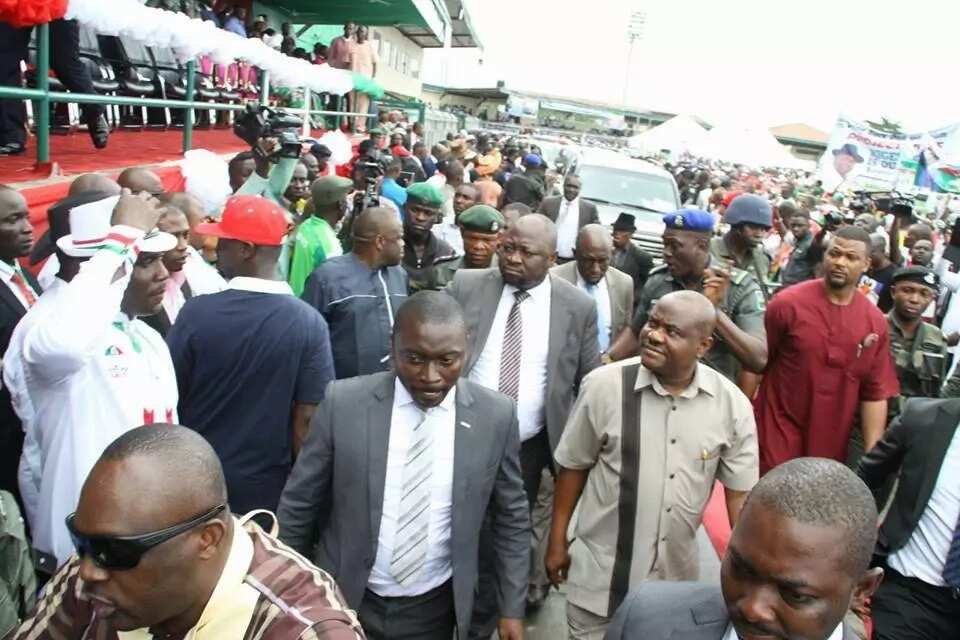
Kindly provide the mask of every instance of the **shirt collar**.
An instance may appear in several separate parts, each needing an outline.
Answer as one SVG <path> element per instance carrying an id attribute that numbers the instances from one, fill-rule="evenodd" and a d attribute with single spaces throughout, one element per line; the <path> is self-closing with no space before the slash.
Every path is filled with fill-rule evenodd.
<path id="1" fill-rule="evenodd" d="M 397 408 L 409 405 L 415 405 L 414 399 L 398 377 L 395 377 L 394 401 L 393 406 Z M 441 409 L 447 412 L 451 412 L 455 410 L 455 397 L 456 387 L 452 387 L 441 403 L 433 409 Z"/>
<path id="2" fill-rule="evenodd" d="M 578 268 L 575 267 L 577 286 L 582 289 L 588 290 L 590 286 L 597 286 L 599 289 L 604 290 L 606 289 L 606 279 L 605 275 L 596 285 L 591 285 L 587 283 L 580 273 Z"/>
<path id="3" fill-rule="evenodd" d="M 532 299 L 537 303 L 543 303 L 547 302 L 551 286 L 549 273 L 546 278 L 539 284 L 531 288 L 526 290 L 530 297 Z M 509 284 L 505 284 L 504 289 L 505 293 L 509 292 L 512 297 L 513 293 L 519 290 L 517 287 Z"/>
<path id="4" fill-rule="evenodd" d="M 716 379 L 711 376 L 705 374 L 704 369 L 705 365 L 698 363 L 693 380 L 689 386 L 679 395 L 684 398 L 692 398 L 697 396 L 699 391 L 702 391 L 715 398 L 719 391 Z M 658 395 L 665 396 L 671 395 L 662 385 L 653 372 L 641 365 L 638 372 L 634 390 L 639 391 L 650 386 Z"/>
<path id="5" fill-rule="evenodd" d="M 230 289 L 240 290 L 252 292 L 290 295 L 294 294 L 289 284 L 285 281 L 280 281 L 249 277 L 239 276 L 230 280 L 226 287 Z"/>
<path id="6" fill-rule="evenodd" d="M 250 568 L 254 553 L 253 541 L 247 532 L 236 518 L 233 518 L 233 531 L 230 551 L 226 563 L 215 588 L 195 628 L 198 629 L 215 619 L 217 615 L 225 609 L 230 610 L 236 595 L 235 589 L 243 583 Z"/>
<path id="7" fill-rule="evenodd" d="M 15 273 L 21 273 L 19 262 L 15 260 L 12 264 L 5 262 L 7 261 L 0 260 L 0 277 L 5 282 L 10 282 Z"/>

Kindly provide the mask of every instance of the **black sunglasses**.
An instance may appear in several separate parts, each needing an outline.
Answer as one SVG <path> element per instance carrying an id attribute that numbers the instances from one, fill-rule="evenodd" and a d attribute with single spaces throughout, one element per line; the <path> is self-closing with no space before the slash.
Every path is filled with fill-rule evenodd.
<path id="1" fill-rule="evenodd" d="M 136 567 L 143 555 L 151 549 L 177 536 L 214 517 L 227 508 L 226 504 L 221 504 L 187 521 L 154 532 L 137 535 L 123 536 L 85 535 L 74 527 L 75 512 L 66 517 L 66 525 L 80 558 L 88 555 L 99 567 L 112 570 L 128 570 Z"/>

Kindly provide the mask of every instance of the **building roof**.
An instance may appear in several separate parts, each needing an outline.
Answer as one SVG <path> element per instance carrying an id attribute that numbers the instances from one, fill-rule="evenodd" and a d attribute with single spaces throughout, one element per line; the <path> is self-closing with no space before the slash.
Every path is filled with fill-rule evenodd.
<path id="1" fill-rule="evenodd" d="M 791 123 L 769 128 L 770 132 L 781 142 L 785 144 L 796 143 L 818 146 L 825 146 L 829 139 L 829 134 L 823 131 L 804 123 Z"/>

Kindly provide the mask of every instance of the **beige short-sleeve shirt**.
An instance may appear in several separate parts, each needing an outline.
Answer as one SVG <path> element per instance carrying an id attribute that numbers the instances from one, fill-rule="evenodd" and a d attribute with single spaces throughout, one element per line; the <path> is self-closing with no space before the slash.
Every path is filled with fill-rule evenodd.
<path id="1" fill-rule="evenodd" d="M 755 423 L 751 403 L 733 383 L 707 365 L 699 364 L 693 382 L 681 395 L 671 396 L 637 357 L 595 369 L 583 381 L 580 392 L 554 456 L 561 467 L 591 470 L 578 505 L 578 516 L 570 550 L 572 560 L 568 578 L 568 601 L 599 615 L 612 615 L 611 604 L 617 605 L 631 586 L 648 579 L 671 580 L 696 580 L 699 574 L 698 553 L 695 537 L 715 481 L 735 491 L 749 491 L 758 480 L 759 466 Z M 633 424 L 625 425 L 633 414 Z"/>

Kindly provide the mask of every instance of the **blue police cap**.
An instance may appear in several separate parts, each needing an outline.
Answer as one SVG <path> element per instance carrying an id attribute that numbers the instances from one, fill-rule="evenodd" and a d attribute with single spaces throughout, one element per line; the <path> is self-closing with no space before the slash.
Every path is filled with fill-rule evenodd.
<path id="1" fill-rule="evenodd" d="M 664 214 L 663 221 L 667 229 L 709 233 L 713 231 L 715 226 L 715 218 L 712 213 L 698 209 L 692 208 L 685 208 L 665 215 Z"/>

